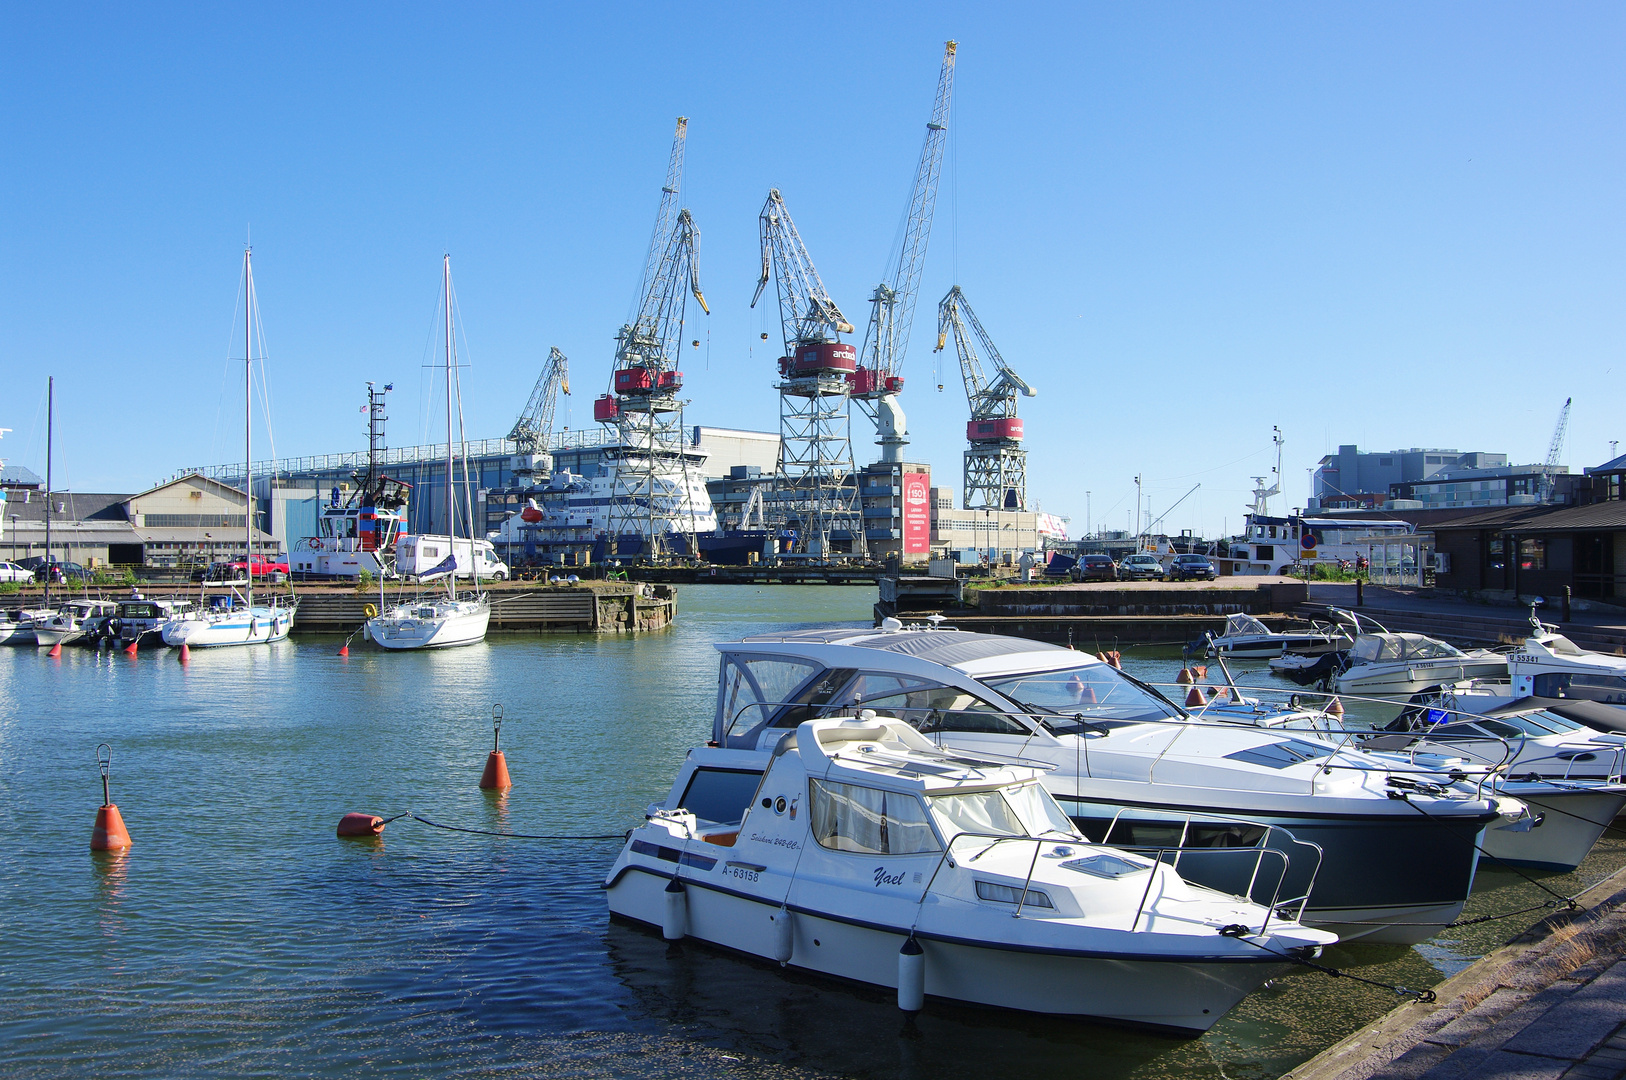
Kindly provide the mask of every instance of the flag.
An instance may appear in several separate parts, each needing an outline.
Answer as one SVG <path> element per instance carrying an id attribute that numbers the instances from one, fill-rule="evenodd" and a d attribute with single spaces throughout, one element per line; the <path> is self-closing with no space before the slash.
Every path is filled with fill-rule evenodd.
<path id="1" fill-rule="evenodd" d="M 420 581 L 454 572 L 456 568 L 455 554 L 447 556 L 443 561 L 426 572 L 419 575 Z"/>

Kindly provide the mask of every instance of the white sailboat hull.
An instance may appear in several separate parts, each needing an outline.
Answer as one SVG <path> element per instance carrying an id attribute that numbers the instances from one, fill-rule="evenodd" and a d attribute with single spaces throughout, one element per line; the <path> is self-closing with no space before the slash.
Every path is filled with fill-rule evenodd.
<path id="1" fill-rule="evenodd" d="M 485 639 L 490 616 L 489 600 L 482 598 L 475 601 L 442 601 L 431 604 L 398 605 L 369 620 L 366 625 L 367 636 L 377 645 L 392 650 L 443 648 L 474 644 Z"/>
<path id="2" fill-rule="evenodd" d="M 216 647 L 267 644 L 285 639 L 291 630 L 295 614 L 292 608 L 254 606 L 250 608 L 218 613 L 200 613 L 167 622 L 159 629 L 164 643 L 172 647 Z"/>

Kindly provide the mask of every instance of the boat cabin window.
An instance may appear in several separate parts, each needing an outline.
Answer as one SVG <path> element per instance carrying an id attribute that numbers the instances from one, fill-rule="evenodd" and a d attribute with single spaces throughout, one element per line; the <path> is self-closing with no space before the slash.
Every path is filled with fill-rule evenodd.
<path id="1" fill-rule="evenodd" d="M 720 675 L 719 698 L 719 726 L 727 745 L 754 744 L 756 731 L 767 724 L 778 706 L 792 700 L 797 691 L 822 670 L 815 662 L 777 657 L 755 657 L 733 654 L 724 658 Z"/>
<path id="2" fill-rule="evenodd" d="M 974 732 L 1025 736 L 1030 733 L 1028 727 L 980 697 L 959 688 L 940 685 L 922 684 L 900 692 L 880 695 L 865 699 L 864 707 L 905 720 L 924 734 L 939 732 Z"/>
<path id="3" fill-rule="evenodd" d="M 919 799 L 912 794 L 810 779 L 811 818 L 810 824 L 815 840 L 822 846 L 833 850 L 869 854 L 907 854 L 937 852 L 940 846 Z"/>
<path id="4" fill-rule="evenodd" d="M 1594 701 L 1611 704 L 1626 704 L 1626 676 L 1599 674 L 1571 673 L 1538 674 L 1534 679 L 1534 694 L 1539 697 L 1562 698 Z"/>
<path id="5" fill-rule="evenodd" d="M 1003 836 L 1058 836 L 1078 840 L 1079 833 L 1051 796 L 1036 782 L 1010 788 L 936 796 L 928 800 L 947 837 L 963 833 Z"/>
<path id="6" fill-rule="evenodd" d="M 775 728 L 795 728 L 805 721 L 830 714 L 829 706 L 854 674 L 854 669 L 829 669 L 806 683 L 792 697 L 791 702 L 774 714 L 770 725 Z"/>
<path id="7" fill-rule="evenodd" d="M 741 821 L 761 781 L 762 772 L 750 770 L 699 768 L 691 777 L 678 805 L 703 821 L 715 823 L 737 823 Z"/>
<path id="8" fill-rule="evenodd" d="M 1055 671 L 1002 677 L 991 677 L 983 680 L 992 688 L 1026 708 L 1038 712 L 1067 716 L 1082 715 L 1086 722 L 1106 720 L 1129 721 L 1155 721 L 1179 718 L 1181 714 L 1175 707 L 1132 682 L 1108 664 L 1098 663 Z M 1046 726 L 1056 733 L 1076 732 L 1076 725 L 1066 732 L 1048 721 Z"/>

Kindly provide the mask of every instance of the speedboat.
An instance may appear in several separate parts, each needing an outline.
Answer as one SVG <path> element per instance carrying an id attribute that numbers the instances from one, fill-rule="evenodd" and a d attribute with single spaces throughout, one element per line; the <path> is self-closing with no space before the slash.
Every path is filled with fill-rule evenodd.
<path id="1" fill-rule="evenodd" d="M 804 719 L 860 707 L 906 720 L 940 746 L 986 755 L 1044 761 L 1055 767 L 1042 782 L 1088 837 L 1129 846 L 1270 847 L 1287 857 L 1286 892 L 1308 894 L 1303 921 L 1371 942 L 1414 944 L 1433 935 L 1460 915 L 1473 884 L 1481 829 L 1525 815 L 1523 806 L 1400 756 L 1360 752 L 1352 737 L 1332 746 L 1316 737 L 1226 722 L 1201 722 L 1162 695 L 1094 657 L 1053 644 L 939 628 L 907 627 L 891 618 L 879 629 L 827 629 L 755 637 L 716 646 L 722 654 L 713 740 L 720 748 L 768 752 Z"/>
<path id="2" fill-rule="evenodd" d="M 117 611 L 116 601 L 88 600 L 71 600 L 51 615 L 35 621 L 34 626 L 36 642 L 42 648 L 81 641 L 98 632 Z"/>
<path id="3" fill-rule="evenodd" d="M 450 647 L 474 644 L 485 639 L 490 616 L 489 598 L 482 594 L 473 598 L 440 597 L 387 606 L 381 613 L 366 622 L 366 636 L 382 647 L 393 650 Z"/>
<path id="4" fill-rule="evenodd" d="M 148 599 L 133 589 L 130 598 L 119 601 L 113 616 L 107 620 L 101 631 L 101 637 L 119 645 L 161 643 L 162 627 L 172 620 L 186 616 L 195 610 L 196 605 L 191 600 L 175 599 Z"/>
<path id="5" fill-rule="evenodd" d="M 661 928 L 668 941 L 689 937 L 805 970 L 897 990 L 900 1007 L 918 1011 L 925 997 L 1201 1034 L 1253 989 L 1337 938 L 1303 925 L 1271 907 L 1194 885 L 1163 860 L 1088 843 L 1038 781 L 1046 766 L 939 748 L 903 721 L 863 710 L 855 717 L 811 718 L 778 733 L 764 770 L 760 754 L 702 747 L 690 752 L 665 807 L 651 807 L 644 825 L 633 830 L 604 883 L 612 914 Z"/>
<path id="6" fill-rule="evenodd" d="M 1416 633 L 1371 632 L 1359 634 L 1349 652 L 1346 668 L 1333 679 L 1338 693 L 1363 696 L 1404 698 L 1430 687 L 1469 679 L 1507 677 L 1508 659 L 1506 654 L 1482 649 L 1464 651 L 1437 639 Z"/>
<path id="7" fill-rule="evenodd" d="M 1348 633 L 1336 626 L 1316 625 L 1307 630 L 1273 631 L 1260 620 L 1250 614 L 1236 613 L 1227 618 L 1223 634 L 1210 638 L 1208 645 L 1231 659 L 1267 659 L 1290 654 L 1297 656 L 1317 656 L 1349 648 L 1352 640 Z"/>
<path id="8" fill-rule="evenodd" d="M 1505 706 L 1518 710 L 1535 706 L 1604 731 L 1626 731 L 1626 656 L 1606 654 L 1582 649 L 1551 624 L 1541 623 L 1533 605 L 1530 618 L 1531 632 L 1521 647 L 1507 654 L 1508 672 L 1505 680 L 1480 680 L 1473 685 L 1489 709 Z M 1488 702 L 1484 695 L 1497 699 Z"/>
<path id="9" fill-rule="evenodd" d="M 285 639 L 293 626 L 297 603 L 283 603 L 280 598 L 274 598 L 269 605 L 246 602 L 234 590 L 229 594 L 211 596 L 209 606 L 180 614 L 164 622 L 159 629 L 163 642 L 171 647 L 213 647 L 271 643 Z"/>
<path id="10" fill-rule="evenodd" d="M 53 610 L 46 608 L 35 609 L 13 609 L 0 611 L 0 645 L 26 645 L 36 643 L 36 621 L 52 616 Z"/>

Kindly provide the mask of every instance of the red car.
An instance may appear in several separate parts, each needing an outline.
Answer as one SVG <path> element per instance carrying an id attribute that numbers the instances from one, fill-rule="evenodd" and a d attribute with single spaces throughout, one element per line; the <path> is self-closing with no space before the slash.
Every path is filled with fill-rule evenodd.
<path id="1" fill-rule="evenodd" d="M 259 577 L 280 574 L 287 575 L 290 571 L 289 564 L 285 561 L 269 561 L 261 557 L 251 558 L 253 576 Z M 242 573 L 245 568 L 245 563 L 242 559 L 230 563 L 231 570 L 237 573 Z"/>

